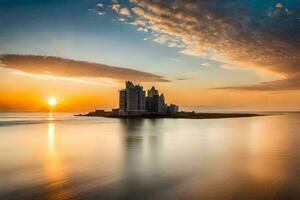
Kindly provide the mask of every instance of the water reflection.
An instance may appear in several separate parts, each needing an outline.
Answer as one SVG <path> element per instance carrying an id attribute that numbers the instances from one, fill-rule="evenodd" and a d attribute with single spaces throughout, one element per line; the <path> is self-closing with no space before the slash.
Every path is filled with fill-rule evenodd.
<path id="1" fill-rule="evenodd" d="M 0 127 L 0 199 L 18 200 L 47 199 L 56 199 L 60 200 L 73 199 L 77 200 L 118 199 L 219 199 L 227 200 L 232 199 L 254 200 L 289 199 L 300 199 L 300 168 L 300 115 L 258 117 L 237 119 L 197 120 L 161 119 L 136 119 L 124 120 L 118 119 L 84 118 L 76 121 L 64 120 L 57 120 L 57 116 L 49 115 L 46 124 L 36 124 Z"/>
<path id="2" fill-rule="evenodd" d="M 126 162 L 127 174 L 130 177 L 134 177 L 146 179 L 152 176 L 154 174 L 149 174 L 149 172 L 160 172 L 159 167 L 161 159 L 162 154 L 163 142 L 163 134 L 160 133 L 162 130 L 160 126 L 158 125 L 159 121 L 150 119 L 125 119 L 121 121 L 122 123 L 122 132 L 124 135 L 124 149 L 126 158 Z M 138 175 L 139 176 L 134 176 L 134 174 Z"/>
<path id="3" fill-rule="evenodd" d="M 164 126 L 164 119 L 123 119 L 121 122 L 121 132 L 123 135 L 124 143 L 123 145 L 125 157 L 124 164 L 124 176 L 123 193 L 120 195 L 121 199 L 146 199 L 161 193 L 162 191 L 166 190 L 175 185 L 179 182 L 181 178 L 170 178 L 168 179 L 163 161 L 164 161 L 164 139 L 166 130 Z"/>
<path id="4" fill-rule="evenodd" d="M 300 152 L 293 152 L 293 140 L 294 134 L 290 131 L 286 131 L 295 125 L 290 124 L 294 120 L 290 120 L 288 116 L 282 116 L 280 121 L 274 120 L 271 118 L 262 118 L 259 122 L 253 123 L 253 129 L 251 129 L 251 138 L 249 141 L 249 146 L 250 148 L 247 165 L 245 165 L 245 173 L 249 178 L 250 184 L 258 190 L 257 194 L 266 198 L 272 198 L 272 196 L 286 196 L 288 192 L 283 187 L 284 183 L 292 182 L 291 180 L 295 178 L 291 172 L 295 171 L 290 167 L 294 166 L 292 156 L 297 154 Z"/>
<path id="5" fill-rule="evenodd" d="M 54 113 L 53 112 L 49 112 L 48 115 L 48 121 L 51 122 L 54 120 Z"/>
<path id="6" fill-rule="evenodd" d="M 47 199 L 52 200 L 62 200 L 69 199 L 70 195 L 68 191 L 65 187 L 66 183 L 65 180 L 66 180 L 64 167 L 62 159 L 60 157 L 59 152 L 56 147 L 56 143 L 57 141 L 55 123 L 50 122 L 49 124 L 48 122 L 48 152 L 46 156 L 45 164 L 45 171 L 47 175 L 48 188 L 49 192 Z M 49 121 L 52 121 L 54 119 L 53 115 L 49 116 Z"/>
<path id="7" fill-rule="evenodd" d="M 53 123 L 49 123 L 48 126 L 48 149 L 49 155 L 56 155 L 55 142 L 56 137 L 55 128 L 55 124 Z"/>

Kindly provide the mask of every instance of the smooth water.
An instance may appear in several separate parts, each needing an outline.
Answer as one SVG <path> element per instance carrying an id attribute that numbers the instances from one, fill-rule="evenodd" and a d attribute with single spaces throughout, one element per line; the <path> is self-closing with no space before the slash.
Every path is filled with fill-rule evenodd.
<path id="1" fill-rule="evenodd" d="M 262 199 L 300 199 L 300 114 L 292 114 L 245 118 L 194 120 L 186 119 L 154 119 L 126 120 L 118 119 L 74 117 L 70 115 L 62 114 L 51 115 L 45 114 L 11 113 L 13 114 L 0 114 L 0 200 L 17 200 L 51 199 L 55 200 L 76 199 L 217 199 L 225 200 Z"/>

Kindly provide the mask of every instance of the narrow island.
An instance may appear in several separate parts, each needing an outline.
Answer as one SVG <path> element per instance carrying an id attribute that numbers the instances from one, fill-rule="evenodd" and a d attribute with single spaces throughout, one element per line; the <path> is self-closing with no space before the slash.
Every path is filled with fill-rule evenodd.
<path id="1" fill-rule="evenodd" d="M 198 113 L 194 112 L 179 111 L 179 106 L 172 104 L 169 105 L 165 103 L 165 99 L 164 94 L 159 94 L 158 90 L 156 90 L 154 86 L 149 90 L 148 89 L 146 97 L 146 92 L 141 85 L 134 85 L 131 81 L 126 81 L 126 88 L 119 91 L 119 108 L 115 109 L 112 109 L 112 111 L 98 110 L 93 111 L 86 114 L 80 114 L 75 116 L 100 117 L 115 118 L 171 118 L 194 119 L 205 119 L 228 118 L 246 117 L 263 116 L 259 114 L 249 113 Z"/>

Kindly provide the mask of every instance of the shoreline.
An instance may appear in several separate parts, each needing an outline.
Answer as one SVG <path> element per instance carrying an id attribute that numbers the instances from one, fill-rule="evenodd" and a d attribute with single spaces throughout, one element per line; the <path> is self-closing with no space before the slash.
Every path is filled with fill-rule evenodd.
<path id="1" fill-rule="evenodd" d="M 161 119 L 165 118 L 174 119 L 210 119 L 231 118 L 237 118 L 250 117 L 263 116 L 267 116 L 262 114 L 246 113 L 206 113 L 186 112 L 179 112 L 175 114 L 167 114 L 153 113 L 149 113 L 137 115 L 119 115 L 118 113 L 112 112 L 104 112 L 100 113 L 90 112 L 89 113 L 76 115 L 74 116 L 93 117 L 98 117 L 115 118 L 134 119 L 138 118 L 141 119 L 145 118 L 146 119 Z"/>

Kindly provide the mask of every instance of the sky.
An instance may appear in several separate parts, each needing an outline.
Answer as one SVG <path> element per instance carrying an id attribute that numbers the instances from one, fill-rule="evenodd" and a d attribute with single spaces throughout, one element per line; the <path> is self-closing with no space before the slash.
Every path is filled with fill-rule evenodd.
<path id="1" fill-rule="evenodd" d="M 60 111 L 87 111 L 96 108 L 108 109 L 118 107 L 118 92 L 124 85 L 124 80 L 131 80 L 148 88 L 153 85 L 165 94 L 167 102 L 191 107 L 237 110 L 300 110 L 300 5 L 298 0 L 273 1 L 269 0 L 213 0 L 209 1 L 203 0 L 86 0 L 0 0 L 0 111 L 39 111 L 45 107 L 48 98 L 53 97 L 58 100 Z"/>

